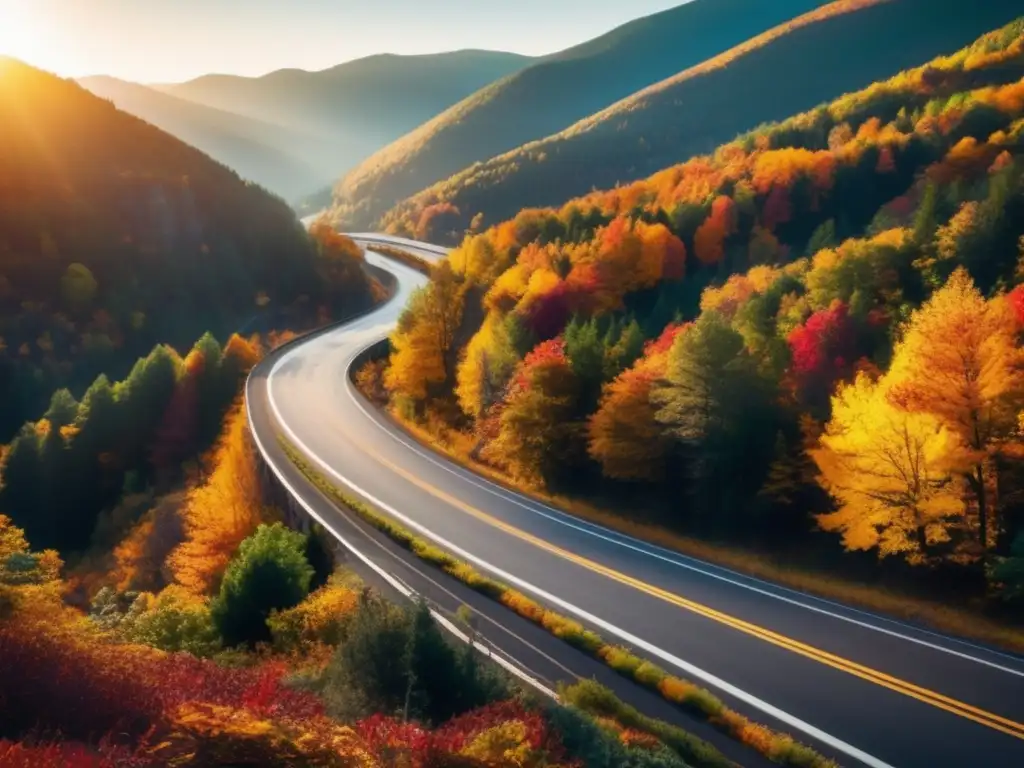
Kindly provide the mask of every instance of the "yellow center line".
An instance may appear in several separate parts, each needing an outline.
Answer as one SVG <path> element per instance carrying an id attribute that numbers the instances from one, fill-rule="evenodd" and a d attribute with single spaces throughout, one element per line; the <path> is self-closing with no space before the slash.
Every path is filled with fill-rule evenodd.
<path id="1" fill-rule="evenodd" d="M 398 475 L 438 499 L 495 528 L 541 549 L 596 573 L 704 617 L 831 667 L 1020 739 L 1024 739 L 1024 724 L 1012 720 L 916 685 L 817 648 L 687 599 L 559 547 L 541 538 L 515 527 L 452 496 L 396 465 L 371 449 L 359 446 L 369 455 Z"/>

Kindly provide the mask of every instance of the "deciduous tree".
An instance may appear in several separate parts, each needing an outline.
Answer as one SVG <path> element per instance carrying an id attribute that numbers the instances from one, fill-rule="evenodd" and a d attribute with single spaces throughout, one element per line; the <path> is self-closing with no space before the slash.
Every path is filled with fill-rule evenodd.
<path id="1" fill-rule="evenodd" d="M 822 485 L 836 500 L 839 510 L 817 516 L 822 529 L 842 533 L 844 546 L 851 550 L 877 550 L 880 557 L 900 555 L 912 563 L 923 563 L 943 552 L 953 541 L 953 529 L 962 525 L 964 508 L 959 487 L 949 473 L 959 451 L 958 437 L 930 414 L 906 412 L 892 404 L 888 383 L 877 383 L 861 373 L 852 384 L 841 385 L 832 402 L 832 418 L 812 455 L 820 471 Z"/>
<path id="2" fill-rule="evenodd" d="M 498 437 L 486 448 L 486 454 L 506 467 L 515 478 L 528 483 L 541 483 L 548 474 L 565 468 L 577 426 L 572 420 L 578 394 L 578 381 L 566 356 L 563 341 L 557 339 L 541 343 L 524 359 L 514 379 L 500 415 Z"/>
<path id="3" fill-rule="evenodd" d="M 386 385 L 392 392 L 420 400 L 426 398 L 429 386 L 449 382 L 452 366 L 452 347 L 455 335 L 461 321 L 464 301 L 464 285 L 446 260 L 433 271 L 430 283 L 414 293 L 391 338 L 392 351 L 391 364 L 385 378 Z"/>
<path id="4" fill-rule="evenodd" d="M 978 508 L 978 540 L 983 551 L 988 547 L 998 514 L 990 485 L 992 462 L 1016 428 L 1022 393 L 1024 356 L 1017 342 L 1017 328 L 1011 305 L 1004 299 L 985 300 L 965 270 L 960 269 L 912 316 L 903 337 L 896 347 L 890 374 L 892 402 L 909 412 L 930 415 L 962 444 L 958 470 L 968 484 Z"/>

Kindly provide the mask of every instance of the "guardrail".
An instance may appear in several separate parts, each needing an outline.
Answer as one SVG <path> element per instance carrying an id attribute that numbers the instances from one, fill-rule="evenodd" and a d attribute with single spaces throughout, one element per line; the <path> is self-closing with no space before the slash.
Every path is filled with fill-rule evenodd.
<path id="1" fill-rule="evenodd" d="M 353 313 L 345 318 L 301 334 L 270 351 L 250 372 L 245 383 L 245 404 L 249 431 L 264 467 L 269 470 L 278 487 L 311 518 L 317 522 L 345 549 L 405 598 L 415 601 L 424 598 L 412 588 L 376 563 L 323 519 L 288 479 L 267 450 L 267 441 L 276 439 L 276 435 L 259 435 L 252 414 L 251 388 L 255 380 L 266 380 L 281 356 L 303 343 L 330 332 L 378 309 L 394 299 L 398 278 L 385 270 L 368 265 L 386 285 L 390 295 L 386 301 L 369 309 Z M 426 602 L 435 621 L 457 639 L 468 644 L 510 673 L 544 695 L 557 701 L 558 697 L 549 681 L 542 681 L 513 663 L 501 649 L 476 632 L 466 633 L 442 607 L 430 601 Z M 354 360 L 365 360 L 386 350 L 387 338 L 369 344 L 359 352 Z"/>
<path id="2" fill-rule="evenodd" d="M 387 245 L 402 246 L 428 251 L 443 256 L 447 255 L 452 249 L 441 246 L 423 243 L 406 238 L 395 236 L 382 235 L 377 233 L 343 233 L 351 239 L 368 242 L 374 242 Z"/>

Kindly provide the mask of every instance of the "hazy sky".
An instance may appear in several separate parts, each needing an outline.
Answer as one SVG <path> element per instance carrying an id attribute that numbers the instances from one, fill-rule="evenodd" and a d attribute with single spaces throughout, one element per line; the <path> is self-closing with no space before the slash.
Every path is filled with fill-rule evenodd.
<path id="1" fill-rule="evenodd" d="M 553 52 L 595 36 L 631 19 L 681 4 L 682 0 L 397 0 L 0 0 L 0 52 L 65 76 L 107 74 L 143 82 L 177 81 L 212 72 L 256 75 L 284 67 L 322 69 L 344 61 L 378 52 L 425 53 L 464 48 L 498 49 L 535 55 Z"/>

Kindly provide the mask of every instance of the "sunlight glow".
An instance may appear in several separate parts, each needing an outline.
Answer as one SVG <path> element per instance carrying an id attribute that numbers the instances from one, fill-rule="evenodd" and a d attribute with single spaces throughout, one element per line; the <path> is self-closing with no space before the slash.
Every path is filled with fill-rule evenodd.
<path id="1" fill-rule="evenodd" d="M 0 0 L 0 56 L 9 56 L 46 69 L 52 69 L 54 64 L 43 42 L 43 35 L 39 34 L 36 23 L 23 0 Z"/>

